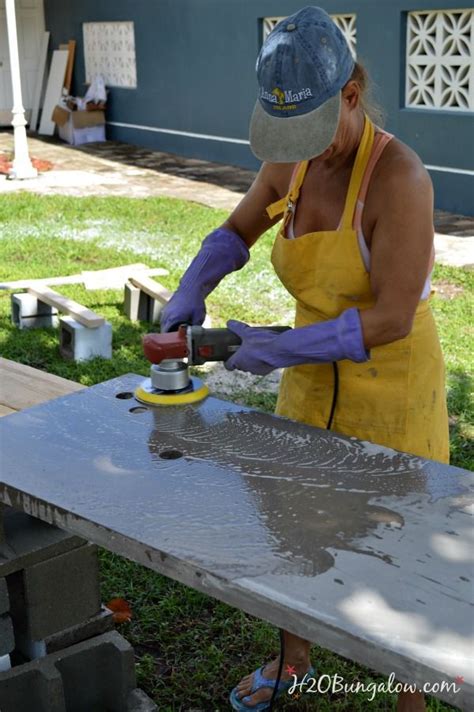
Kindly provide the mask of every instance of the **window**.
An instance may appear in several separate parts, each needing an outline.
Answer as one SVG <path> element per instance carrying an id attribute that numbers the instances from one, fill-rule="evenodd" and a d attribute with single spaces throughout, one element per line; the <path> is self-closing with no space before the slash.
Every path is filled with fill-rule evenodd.
<path id="1" fill-rule="evenodd" d="M 456 111 L 474 111 L 474 10 L 468 9 L 461 10 L 408 12 L 407 25 L 406 93 L 405 98 L 405 106 L 428 109 Z"/>

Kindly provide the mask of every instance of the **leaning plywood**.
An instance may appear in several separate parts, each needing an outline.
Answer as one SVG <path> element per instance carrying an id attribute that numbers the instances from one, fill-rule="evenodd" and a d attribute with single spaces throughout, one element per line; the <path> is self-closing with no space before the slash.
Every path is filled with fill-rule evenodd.
<path id="1" fill-rule="evenodd" d="M 32 108 L 32 112 L 30 120 L 30 130 L 36 133 L 41 96 L 44 84 L 44 79 L 46 60 L 50 34 L 49 32 L 44 32 L 39 55 L 37 79 L 35 89 Z"/>
<path id="2" fill-rule="evenodd" d="M 66 395 L 75 391 L 80 390 L 85 387 L 77 383 L 43 371 L 0 357 L 0 403 L 5 415 L 7 409 L 13 411 L 25 409 L 51 399 Z"/>
<path id="3" fill-rule="evenodd" d="M 148 295 L 159 302 L 164 305 L 170 300 L 172 293 L 162 285 L 149 277 L 145 275 L 133 275 L 129 280 L 134 286 L 140 289 Z"/>
<path id="4" fill-rule="evenodd" d="M 71 315 L 80 323 L 89 328 L 95 328 L 101 326 L 105 323 L 105 319 L 96 313 L 84 306 L 52 290 L 45 286 L 37 284 L 28 288 L 28 292 L 34 295 L 41 301 L 51 306 L 56 308 L 60 311 Z"/>
<path id="5" fill-rule="evenodd" d="M 55 124 L 52 119 L 52 114 L 55 107 L 61 98 L 64 82 L 69 53 L 68 51 L 58 50 L 54 50 L 51 64 L 43 107 L 40 125 L 38 133 L 52 136 L 54 134 Z"/>

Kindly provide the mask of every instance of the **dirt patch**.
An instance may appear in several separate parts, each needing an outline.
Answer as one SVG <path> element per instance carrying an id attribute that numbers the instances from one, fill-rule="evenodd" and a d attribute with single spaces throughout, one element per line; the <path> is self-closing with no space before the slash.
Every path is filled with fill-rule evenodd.
<path id="1" fill-rule="evenodd" d="M 436 291 L 436 294 L 441 298 L 446 300 L 450 300 L 459 296 L 464 293 L 464 288 L 458 285 L 451 283 L 446 280 L 442 280 L 444 281 L 437 282 L 433 285 Z"/>
<path id="2" fill-rule="evenodd" d="M 0 153 L 0 173 L 2 174 L 9 175 L 12 165 L 13 158 L 12 154 Z M 39 159 L 32 157 L 31 162 L 34 168 L 36 168 L 39 173 L 51 170 L 53 167 L 53 162 L 43 159 Z"/>

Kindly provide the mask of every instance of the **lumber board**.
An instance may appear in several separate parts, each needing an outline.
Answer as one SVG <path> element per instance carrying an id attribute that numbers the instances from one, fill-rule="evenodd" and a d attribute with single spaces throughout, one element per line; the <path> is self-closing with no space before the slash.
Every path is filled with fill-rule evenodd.
<path id="1" fill-rule="evenodd" d="M 78 322 L 89 328 L 95 328 L 105 324 L 105 319 L 93 311 L 73 300 L 58 293 L 46 286 L 37 284 L 29 287 L 27 291 L 46 303 L 62 312 L 67 313 L 74 317 Z"/>
<path id="2" fill-rule="evenodd" d="M 68 94 L 70 94 L 72 79 L 76 46 L 76 40 L 69 40 L 67 47 L 68 51 L 68 58 L 64 83 L 64 88 Z"/>
<path id="3" fill-rule="evenodd" d="M 129 281 L 136 287 L 140 289 L 144 292 L 164 305 L 170 300 L 172 293 L 161 284 L 160 283 L 145 275 L 135 275 L 130 277 Z"/>
<path id="4" fill-rule="evenodd" d="M 141 263 L 136 263 L 113 268 L 108 268 L 103 270 L 87 271 L 77 274 L 65 276 L 50 277 L 37 279 L 30 278 L 0 283 L 0 289 L 7 290 L 27 289 L 27 288 L 38 284 L 42 285 L 57 286 L 69 284 L 78 284 L 83 283 L 86 289 L 90 290 L 104 288 L 122 288 L 128 280 L 130 275 L 142 271 L 149 276 L 165 276 L 169 274 L 168 270 L 161 268 L 149 268 L 145 265 Z"/>
<path id="5" fill-rule="evenodd" d="M 9 407 L 0 403 L 0 417 L 11 414 L 12 413 L 17 412 L 16 410 Z"/>
<path id="6" fill-rule="evenodd" d="M 84 388 L 81 384 L 60 377 L 35 368 L 0 357 L 0 403 L 3 407 L 15 411 L 34 406 L 46 401 L 75 392 Z"/>

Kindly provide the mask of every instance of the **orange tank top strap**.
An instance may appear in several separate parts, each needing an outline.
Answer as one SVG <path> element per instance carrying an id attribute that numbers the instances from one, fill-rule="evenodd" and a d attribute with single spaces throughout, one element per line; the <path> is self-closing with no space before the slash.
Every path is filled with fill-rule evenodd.
<path id="1" fill-rule="evenodd" d="M 380 131 L 375 134 L 373 147 L 367 164 L 359 192 L 355 210 L 353 226 L 356 231 L 361 231 L 362 215 L 368 188 L 373 171 L 385 147 L 394 136 L 386 131 Z"/>

